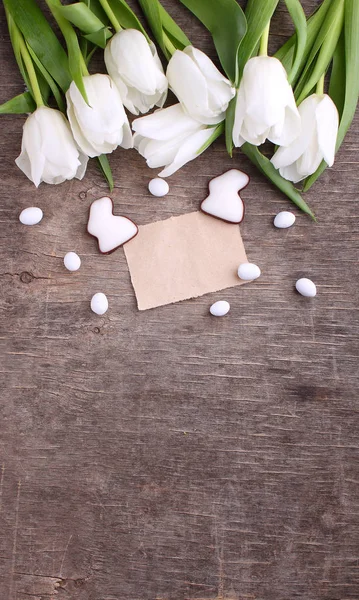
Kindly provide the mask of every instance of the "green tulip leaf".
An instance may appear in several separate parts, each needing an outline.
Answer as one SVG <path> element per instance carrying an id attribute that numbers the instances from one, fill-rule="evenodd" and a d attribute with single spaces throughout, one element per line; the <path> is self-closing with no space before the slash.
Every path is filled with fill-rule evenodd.
<path id="1" fill-rule="evenodd" d="M 310 216 L 315 220 L 314 214 L 299 192 L 290 181 L 283 178 L 270 161 L 270 160 L 263 155 L 256 146 L 246 143 L 240 148 L 244 153 L 259 170 L 279 189 L 299 208 L 305 213 Z"/>
<path id="2" fill-rule="evenodd" d="M 105 48 L 108 40 L 111 36 L 112 35 L 107 27 L 102 28 L 102 29 L 92 33 L 86 34 L 83 37 L 87 40 L 99 47 L 103 49 Z"/>
<path id="3" fill-rule="evenodd" d="M 148 40 L 148 36 L 140 21 L 132 10 L 124 0 L 107 0 L 110 7 L 119 23 L 123 28 L 128 29 L 136 29 L 142 32 Z"/>
<path id="4" fill-rule="evenodd" d="M 106 180 L 109 186 L 110 192 L 112 192 L 114 188 L 114 182 L 112 173 L 110 165 L 107 157 L 108 156 L 103 154 L 97 157 L 98 162 L 100 169 Z"/>
<path id="5" fill-rule="evenodd" d="M 295 96 L 299 104 L 303 101 L 315 86 L 323 73 L 325 73 L 331 61 L 343 27 L 345 0 L 336 0 L 335 4 L 331 5 L 315 40 L 313 46 L 307 59 L 305 68 L 295 89 Z"/>
<path id="6" fill-rule="evenodd" d="M 3 0 L 5 7 L 22 33 L 27 43 L 32 49 L 45 68 L 51 75 L 63 91 L 67 90 L 70 84 L 71 80 L 66 53 L 61 45 L 42 12 L 34 0 Z"/>
<path id="7" fill-rule="evenodd" d="M 329 86 L 329 95 L 333 100 L 337 107 L 340 117 L 342 116 L 345 104 L 346 80 L 345 41 L 344 29 L 343 30 L 334 53 Z"/>
<path id="8" fill-rule="evenodd" d="M 307 24 L 306 17 L 301 4 L 299 0 L 285 0 L 288 11 L 293 21 L 296 31 L 295 51 L 293 53 L 293 62 L 288 77 L 289 82 L 292 83 L 298 72 L 302 61 L 306 46 L 307 36 Z"/>
<path id="9" fill-rule="evenodd" d="M 252 57 L 258 46 L 260 39 L 274 12 L 278 4 L 279 0 L 267 0 L 264 2 L 261 0 L 248 0 L 247 6 L 245 11 L 245 15 L 247 22 L 247 31 L 239 47 L 238 60 L 238 66 L 240 75 L 242 74 L 244 67 L 248 60 Z"/>
<path id="10" fill-rule="evenodd" d="M 208 139 L 200 148 L 197 152 L 198 156 L 199 155 L 205 151 L 225 130 L 225 125 L 223 121 L 216 126 L 212 127 L 213 131 L 212 135 L 208 138 Z"/>
<path id="11" fill-rule="evenodd" d="M 59 108 L 63 112 L 65 112 L 65 107 L 63 99 L 60 91 L 56 83 L 37 57 L 31 47 L 27 43 L 27 47 L 31 57 L 38 71 L 46 83 L 48 87 L 51 91 L 54 97 Z M 46 97 L 42 91 L 43 98 L 46 99 L 49 94 L 47 92 Z"/>
<path id="12" fill-rule="evenodd" d="M 221 0 L 219 8 L 217 0 L 180 0 L 204 25 L 211 33 L 218 56 L 222 66 L 228 78 L 234 83 L 238 84 L 238 54 L 240 49 L 241 43 L 245 36 L 247 29 L 246 19 L 242 10 L 236 0 Z"/>
<path id="13" fill-rule="evenodd" d="M 324 0 L 320 6 L 310 17 L 307 22 L 307 36 L 305 50 L 302 56 L 296 75 L 292 75 L 292 84 L 295 84 L 303 69 L 310 52 L 322 26 L 324 20 L 333 0 Z M 276 52 L 275 57 L 279 59 L 289 74 L 293 68 L 293 65 L 295 57 L 297 40 L 297 35 L 295 34 Z"/>
<path id="14" fill-rule="evenodd" d="M 160 9 L 160 3 L 156 0 L 139 0 L 139 3 L 154 36 L 154 37 L 166 58 L 169 59 L 175 48 L 172 43 L 167 37 L 164 32 L 163 27 Z M 168 42 L 166 46 L 166 40 L 170 41 L 170 45 L 173 46 L 173 51 L 168 49 Z"/>
<path id="15" fill-rule="evenodd" d="M 96 15 L 87 5 L 82 2 L 78 2 L 76 3 L 59 7 L 59 9 L 62 15 L 75 26 L 83 32 L 88 34 L 93 33 L 103 28 L 105 24 Z"/>
<path id="16" fill-rule="evenodd" d="M 225 137 L 226 147 L 229 155 L 232 157 L 233 147 L 234 147 L 233 140 L 233 129 L 235 117 L 236 103 L 237 98 L 235 96 L 230 102 L 226 112 L 225 127 Z"/>
<path id="17" fill-rule="evenodd" d="M 30 92 L 28 91 L 16 96 L 10 100 L 0 105 L 0 114 L 24 114 L 33 112 L 36 108 L 36 104 Z"/>
<path id="18" fill-rule="evenodd" d="M 159 11 L 163 29 L 166 34 L 176 48 L 182 50 L 187 46 L 192 45 L 190 41 L 182 30 L 175 22 L 172 18 L 162 6 L 163 5 L 159 4 Z"/>
<path id="19" fill-rule="evenodd" d="M 103 24 L 108 25 L 110 24 L 107 16 L 101 5 L 100 0 L 80 0 L 81 2 L 82 3 L 86 5 L 91 11 Z"/>
<path id="20" fill-rule="evenodd" d="M 70 23 L 62 14 L 62 6 L 60 0 L 45 0 L 60 28 L 65 40 L 68 53 L 68 62 L 69 68 L 72 78 L 87 104 L 88 104 L 87 96 L 83 80 L 84 61 L 78 39 L 75 31 Z"/>
<path id="21" fill-rule="evenodd" d="M 345 73 L 345 97 L 341 115 L 337 140 L 336 149 L 339 149 L 353 120 L 358 102 L 359 96 L 359 79 L 358 75 L 359 71 L 359 4 L 358 0 L 346 0 L 345 7 L 344 21 Z M 315 182 L 327 166 L 324 160 L 317 171 L 306 180 L 304 187 L 305 191 L 309 189 Z M 336 59 L 343 60 L 343 53 L 341 59 L 337 55 Z"/>

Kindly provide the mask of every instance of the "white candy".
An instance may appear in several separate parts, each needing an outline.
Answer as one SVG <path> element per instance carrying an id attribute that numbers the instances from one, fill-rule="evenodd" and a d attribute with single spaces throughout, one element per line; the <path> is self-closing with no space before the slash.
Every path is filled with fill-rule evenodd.
<path id="1" fill-rule="evenodd" d="M 316 296 L 317 293 L 316 286 L 313 281 L 307 278 L 302 278 L 298 280 L 297 281 L 295 285 L 296 289 L 302 296 L 311 298 Z"/>
<path id="2" fill-rule="evenodd" d="M 43 212 L 40 208 L 36 207 L 29 207 L 25 209 L 20 213 L 19 218 L 20 222 L 25 225 L 33 225 L 37 224 L 42 220 L 43 216 Z"/>
<path id="3" fill-rule="evenodd" d="M 115 250 L 134 237 L 138 232 L 138 228 L 131 220 L 126 217 L 113 215 L 113 203 L 110 197 L 104 197 L 94 201 L 91 205 L 87 228 L 88 233 L 89 233 L 98 239 L 98 245 L 101 253 L 108 254 Z"/>
<path id="4" fill-rule="evenodd" d="M 102 315 L 106 313 L 108 309 L 108 301 L 106 295 L 102 293 L 97 293 L 92 297 L 91 302 L 91 310 L 98 315 Z"/>
<path id="5" fill-rule="evenodd" d="M 246 187 L 249 182 L 249 177 L 244 173 L 236 169 L 232 169 L 211 180 L 209 184 L 209 195 L 206 199 L 202 201 L 200 208 L 205 213 L 230 223 L 234 223 L 239 224 L 243 219 L 245 210 L 243 201 L 239 195 L 239 191 Z"/>
<path id="6" fill-rule="evenodd" d="M 287 211 L 283 211 L 278 213 L 274 219 L 274 226 L 277 228 L 287 228 L 291 227 L 294 223 L 296 219 L 295 215 L 291 212 Z"/>
<path id="7" fill-rule="evenodd" d="M 81 260 L 79 256 L 74 252 L 68 252 L 64 257 L 64 265 L 70 272 L 76 271 L 80 268 L 81 264 Z"/>
<path id="8" fill-rule="evenodd" d="M 213 316 L 220 317 L 225 315 L 229 312 L 230 308 L 230 304 L 226 301 L 216 301 L 210 308 L 210 312 Z"/>
<path id="9" fill-rule="evenodd" d="M 256 264 L 252 263 L 243 263 L 239 265 L 238 270 L 238 277 L 243 280 L 246 281 L 251 281 L 256 279 L 261 275 L 261 271 L 260 269 Z"/>
<path id="10" fill-rule="evenodd" d="M 166 195 L 169 191 L 169 184 L 165 180 L 158 177 L 151 180 L 150 181 L 148 185 L 148 188 L 151 194 L 157 197 L 162 197 Z"/>

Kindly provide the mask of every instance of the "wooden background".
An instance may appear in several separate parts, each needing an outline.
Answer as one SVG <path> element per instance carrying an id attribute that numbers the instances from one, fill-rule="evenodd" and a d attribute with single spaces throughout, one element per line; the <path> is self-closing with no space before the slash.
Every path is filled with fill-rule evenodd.
<path id="1" fill-rule="evenodd" d="M 232 167 L 243 168 L 253 179 L 243 194 L 248 211 L 241 229 L 249 258 L 260 265 L 264 275 L 253 284 L 150 311 L 138 312 L 122 249 L 107 257 L 99 256 L 95 241 L 84 233 L 89 203 L 106 193 L 106 187 L 93 162 L 84 180 L 36 189 L 14 165 L 21 141 L 22 116 L 2 116 L 0 138 L 2 359 L 3 383 L 0 426 L 0 594 L 1 600 L 215 600 L 346 600 L 359 598 L 358 437 L 358 270 L 359 118 L 355 122 L 332 170 L 328 170 L 307 197 L 318 216 L 318 225 L 299 213 L 295 227 L 286 231 L 275 230 L 271 221 L 279 210 L 293 208 L 238 152 L 229 160 L 222 140 L 170 179 L 170 194 L 161 200 L 150 196 L 146 186 L 153 174 L 136 152 L 119 150 L 110 158 L 116 181 L 113 197 L 118 214 L 126 214 L 140 224 L 195 210 L 205 196 L 209 179 Z M 1 8 L 0 13 L 0 103 L 22 91 Z M 196 45 L 214 56 L 209 36 L 176 0 L 166 0 L 165 4 Z M 30 205 L 39 205 L 46 214 L 40 226 L 27 228 L 18 223 L 19 211 Z M 273 48 L 285 39 L 292 26 L 282 4 L 273 24 Z M 318 284 L 318 297 L 306 300 L 293 291 L 296 278 L 309 275 Z M 97 290 L 107 293 L 111 309 L 101 318 L 89 310 L 90 298 Z M 209 305 L 220 298 L 232 303 L 229 317 L 217 320 L 208 316 Z M 82 257 L 81 271 L 70 275 L 63 267 L 63 255 L 73 249 Z M 306 0 L 302 2 L 309 13 L 319 2 Z"/>

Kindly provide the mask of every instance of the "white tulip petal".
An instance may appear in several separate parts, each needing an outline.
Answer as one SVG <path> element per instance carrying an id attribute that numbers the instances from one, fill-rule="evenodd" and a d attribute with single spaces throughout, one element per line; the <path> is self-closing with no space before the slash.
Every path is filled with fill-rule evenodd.
<path id="1" fill-rule="evenodd" d="M 162 106 L 166 99 L 168 84 L 154 44 L 148 43 L 144 35 L 139 31 L 132 29 L 127 29 L 116 33 L 107 44 L 105 51 L 105 61 L 108 72 L 113 79 L 120 93 L 123 102 L 127 109 L 134 114 L 145 113 L 156 104 Z"/>
<path id="2" fill-rule="evenodd" d="M 170 60 L 168 65 L 166 74 L 170 87 L 177 97 L 188 114 L 196 119 L 199 116 L 214 116 L 209 114 L 208 90 L 206 79 L 198 67 L 189 56 L 180 50 L 176 50 Z"/>
<path id="3" fill-rule="evenodd" d="M 324 159 L 330 168 L 333 165 L 335 157 L 336 143 L 338 133 L 339 121 L 338 111 L 333 101 L 328 95 L 324 95 L 323 99 L 318 105 L 316 109 L 316 115 L 318 138 L 318 143 Z"/>
<path id="4" fill-rule="evenodd" d="M 316 139 L 307 147 L 307 148 L 300 158 L 296 161 L 296 165 L 299 173 L 301 174 L 303 178 L 307 177 L 314 173 L 320 165 L 323 159 L 323 156 Z"/>
<path id="5" fill-rule="evenodd" d="M 209 104 L 215 116 L 218 116 L 225 112 L 231 99 L 235 96 L 235 90 L 228 79 L 223 76 L 207 55 L 203 52 L 192 46 L 188 46 L 183 52 L 191 57 L 203 74 L 205 78 L 212 83 L 208 86 L 208 90 Z"/>
<path id="6" fill-rule="evenodd" d="M 132 141 L 129 137 L 129 126 L 126 114 L 123 107 L 120 94 L 114 83 L 108 75 L 97 74 L 83 77 L 84 84 L 88 98 L 89 104 L 86 103 L 76 85 L 73 81 L 66 94 L 68 109 L 68 116 L 73 134 L 78 145 L 82 151 L 92 157 L 111 152 L 119 145 L 126 147 L 132 147 Z"/>
<path id="7" fill-rule="evenodd" d="M 211 79 L 215 81 L 224 83 L 230 90 L 233 98 L 234 94 L 234 91 L 229 81 L 217 68 L 209 57 L 205 53 L 198 49 L 192 46 L 187 46 L 183 51 L 183 53 L 189 56 L 197 65 L 203 74 L 206 78 Z"/>
<path id="8" fill-rule="evenodd" d="M 178 147 L 182 140 L 176 140 L 172 141 L 162 142 L 156 140 L 152 140 L 147 143 L 145 154 L 146 152 L 147 165 L 151 168 L 156 168 L 165 166 L 169 164 L 174 160 L 176 155 L 178 151 Z"/>
<path id="9" fill-rule="evenodd" d="M 294 183 L 296 183 L 304 179 L 305 177 L 301 176 L 303 175 L 298 172 L 297 166 L 297 162 L 294 162 L 293 164 L 279 168 L 280 175 L 285 179 L 290 181 Z"/>
<path id="10" fill-rule="evenodd" d="M 186 141 L 180 147 L 172 163 L 159 173 L 159 177 L 167 177 L 171 175 L 187 163 L 198 157 L 204 150 L 199 152 L 200 148 L 206 143 L 213 133 L 213 128 L 207 128 L 199 131 L 188 137 Z"/>
<path id="11" fill-rule="evenodd" d="M 143 136 L 159 140 L 169 140 L 180 135 L 194 131 L 198 128 L 199 123 L 187 115 L 183 110 L 180 104 L 176 104 L 167 108 L 158 110 L 152 114 L 134 120 L 132 124 L 133 130 Z"/>
<path id="12" fill-rule="evenodd" d="M 20 156 L 16 160 L 16 164 L 37 187 L 43 181 L 50 184 L 57 184 L 75 177 L 81 165 L 79 151 L 76 146 L 68 122 L 60 111 L 42 106 L 29 116 L 24 125 L 23 131 L 22 148 Z M 85 171 L 88 156 L 84 162 Z"/>
<path id="13" fill-rule="evenodd" d="M 243 139 L 256 146 L 261 145 L 267 138 L 276 144 L 288 145 L 297 137 L 300 131 L 300 117 L 296 107 L 292 89 L 287 80 L 287 74 L 280 61 L 275 58 L 266 56 L 261 56 L 250 59 L 246 64 L 238 93 L 236 107 L 236 113 L 233 131 L 233 140 L 236 146 Z"/>
<path id="14" fill-rule="evenodd" d="M 284 112 L 284 121 L 278 123 L 272 127 L 268 135 L 269 140 L 276 145 L 283 146 L 289 146 L 300 135 L 302 126 L 301 123 L 301 119 L 298 110 L 293 111 L 291 107 L 287 106 Z"/>
<path id="15" fill-rule="evenodd" d="M 176 50 L 170 60 L 168 65 L 166 74 L 171 88 L 189 115 L 204 124 L 216 124 L 223 120 L 230 100 L 234 97 L 235 91 L 229 81 L 221 74 L 207 55 L 192 46 L 188 46 L 182 51 Z"/>
<path id="16" fill-rule="evenodd" d="M 243 79 L 246 101 L 246 113 L 256 121 L 263 124 L 263 129 L 272 126 L 283 117 L 283 111 L 287 102 L 287 75 L 280 61 L 272 57 L 260 56 L 249 60 L 244 70 Z"/>

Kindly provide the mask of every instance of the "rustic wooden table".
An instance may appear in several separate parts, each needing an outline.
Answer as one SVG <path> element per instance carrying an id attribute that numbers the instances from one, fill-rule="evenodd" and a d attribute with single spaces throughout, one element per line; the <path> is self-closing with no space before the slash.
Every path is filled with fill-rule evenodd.
<path id="1" fill-rule="evenodd" d="M 194 210 L 205 196 L 209 179 L 232 167 L 243 168 L 253 179 L 243 194 L 248 211 L 241 229 L 250 259 L 262 266 L 263 276 L 254 284 L 149 311 L 138 312 L 122 249 L 107 257 L 98 255 L 95 241 L 84 233 L 90 202 L 106 193 L 106 185 L 92 163 L 85 179 L 57 186 L 41 185 L 37 191 L 13 164 L 21 143 L 22 117 L 2 116 L 0 146 L 2 233 L 2 330 L 4 386 L 1 396 L 0 453 L 0 599 L 143 600 L 225 599 L 242 600 L 343 600 L 359 598 L 358 437 L 358 170 L 359 118 L 355 122 L 336 161 L 307 196 L 318 217 L 318 225 L 299 213 L 295 227 L 286 231 L 274 230 L 272 220 L 277 211 L 293 207 L 238 153 L 230 160 L 221 141 L 170 179 L 170 194 L 162 200 L 148 196 L 146 185 L 152 173 L 135 151 L 117 151 L 110 159 L 117 185 L 113 194 L 116 210 L 143 224 Z M 22 85 L 17 73 L 1 7 L 0 46 L 1 102 L 21 91 Z M 214 55 L 209 36 L 176 0 L 164 2 L 195 44 Z M 42 207 L 46 215 L 40 227 L 27 228 L 18 224 L 19 211 L 30 204 Z M 318 283 L 318 297 L 311 301 L 294 293 L 294 281 L 305 274 Z M 282 5 L 273 23 L 273 47 L 285 38 L 292 25 Z M 103 318 L 90 313 L 89 300 L 96 290 L 107 293 L 111 308 Z M 209 304 L 223 297 L 231 303 L 230 317 L 217 320 L 208 316 Z M 75 249 L 84 261 L 79 272 L 71 275 L 63 268 L 63 255 Z M 304 1 L 308 14 L 317 4 L 316 0 Z"/>

